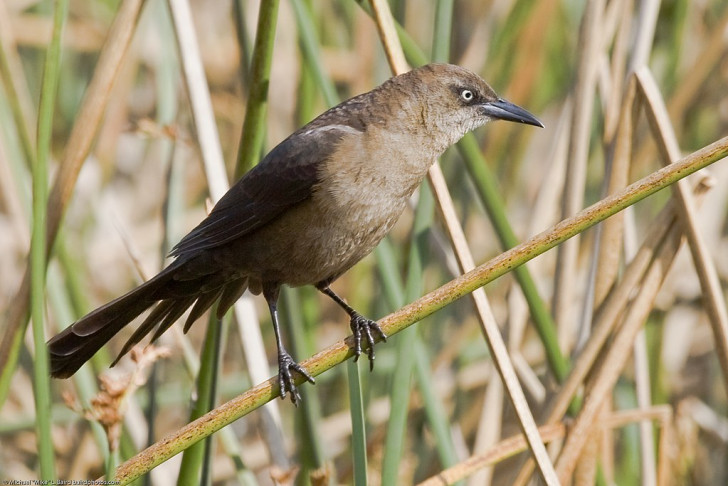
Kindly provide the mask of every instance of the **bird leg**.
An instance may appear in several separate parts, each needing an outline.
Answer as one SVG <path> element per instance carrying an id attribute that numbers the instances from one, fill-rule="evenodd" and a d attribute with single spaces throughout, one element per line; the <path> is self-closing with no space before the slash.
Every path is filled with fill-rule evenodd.
<path id="1" fill-rule="evenodd" d="M 292 358 L 283 345 L 279 324 L 277 308 L 277 300 L 279 292 L 279 287 L 270 288 L 264 286 L 263 292 L 268 304 L 271 316 L 275 334 L 278 354 L 278 365 L 279 369 L 278 380 L 281 398 L 285 399 L 287 392 L 290 392 L 293 404 L 297 406 L 301 399 L 300 395 L 296 387 L 294 379 L 292 375 L 292 371 L 296 371 L 312 384 L 316 384 L 314 378 L 301 366 Z"/>
<path id="2" fill-rule="evenodd" d="M 377 322 L 366 318 L 357 312 L 340 297 L 327 285 L 321 285 L 316 287 L 323 293 L 332 299 L 350 315 L 350 326 L 354 335 L 355 343 L 354 351 L 355 357 L 355 361 L 357 361 L 362 351 L 361 342 L 362 344 L 362 333 L 366 338 L 368 344 L 367 353 L 370 364 L 370 371 L 374 368 L 375 350 L 374 352 L 375 339 L 373 333 L 377 335 L 381 341 L 386 342 L 387 337 Z"/>

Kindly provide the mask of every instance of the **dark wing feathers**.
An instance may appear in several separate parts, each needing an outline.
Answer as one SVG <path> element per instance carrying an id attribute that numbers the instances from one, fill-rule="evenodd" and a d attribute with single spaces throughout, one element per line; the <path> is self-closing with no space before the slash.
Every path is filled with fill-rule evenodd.
<path id="1" fill-rule="evenodd" d="M 310 197 L 319 178 L 320 165 L 333 153 L 339 139 L 354 128 L 342 125 L 340 129 L 304 127 L 277 146 L 255 167 L 241 178 L 220 200 L 206 218 L 174 247 L 169 255 L 177 257 L 220 246 L 252 232 L 275 218 L 288 208 Z"/>

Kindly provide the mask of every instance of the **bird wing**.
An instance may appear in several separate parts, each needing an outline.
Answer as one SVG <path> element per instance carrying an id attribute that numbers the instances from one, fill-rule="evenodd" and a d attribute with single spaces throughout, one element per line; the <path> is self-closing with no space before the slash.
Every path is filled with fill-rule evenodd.
<path id="1" fill-rule="evenodd" d="M 220 246 L 252 232 L 274 219 L 287 209 L 310 197 L 319 178 L 320 166 L 334 151 L 339 140 L 344 136 L 362 132 L 346 124 L 335 124 L 315 127 L 307 126 L 292 135 L 278 145 L 256 166 L 242 177 L 219 201 L 208 216 L 172 249 L 170 256 L 177 257 Z"/>

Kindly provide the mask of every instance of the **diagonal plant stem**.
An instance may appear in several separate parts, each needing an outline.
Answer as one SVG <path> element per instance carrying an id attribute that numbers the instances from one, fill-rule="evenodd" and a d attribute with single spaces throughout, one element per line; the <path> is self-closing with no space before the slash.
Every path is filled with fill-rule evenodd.
<path id="1" fill-rule="evenodd" d="M 488 466 L 496 464 L 525 450 L 527 446 L 522 434 L 505 439 L 481 454 L 475 455 L 456 465 L 437 474 L 418 484 L 418 486 L 441 486 L 453 484 L 457 481 L 463 479 Z M 666 450 L 662 447 L 670 443 L 667 439 L 670 435 L 670 422 L 672 418 L 672 409 L 666 405 L 657 405 L 647 409 L 625 410 L 610 414 L 601 425 L 606 430 L 619 428 L 638 421 L 656 421 L 661 431 L 660 442 L 662 451 Z M 550 442 L 563 438 L 567 429 L 563 423 L 556 423 L 539 427 L 539 431 L 545 441 Z M 661 467 L 659 477 L 664 478 L 667 473 L 666 467 Z"/>
<path id="2" fill-rule="evenodd" d="M 500 441 L 480 454 L 474 455 L 452 467 L 448 468 L 421 482 L 416 486 L 444 486 L 453 484 L 472 475 L 476 472 L 495 465 L 528 449 L 528 445 L 523 435 L 519 434 Z M 565 425 L 559 423 L 541 426 L 537 429 L 546 444 L 561 439 L 565 436 L 567 429 Z"/>
<path id="3" fill-rule="evenodd" d="M 489 217 L 504 248 L 512 248 L 518 245 L 519 241 L 506 216 L 505 204 L 499 194 L 497 183 L 495 177 L 489 170 L 476 139 L 472 133 L 468 133 L 457 145 L 470 174 L 472 180 L 478 189 L 478 193 L 485 207 Z M 528 268 L 524 266 L 516 269 L 514 273 L 527 302 L 534 326 L 543 344 L 550 369 L 558 382 L 563 382 L 569 372 L 570 366 L 568 358 L 561 352 L 554 322 L 543 300 L 540 296 L 534 280 Z"/>
<path id="4" fill-rule="evenodd" d="M 703 293 L 704 300 L 714 335 L 716 350 L 723 374 L 724 384 L 728 391 L 728 313 L 719 278 L 704 238 L 697 228 L 695 203 L 687 181 L 678 181 L 674 191 L 678 204 L 679 216 L 685 230 L 695 267 Z M 645 107 L 650 125 L 657 143 L 658 150 L 665 165 L 680 159 L 680 149 L 664 103 L 651 72 L 646 66 L 636 70 L 638 86 L 646 102 Z"/>
<path id="5" fill-rule="evenodd" d="M 682 128 L 684 121 L 689 119 L 685 114 L 696 101 L 698 94 L 705 85 L 706 79 L 718 64 L 725 51 L 725 31 L 728 26 L 728 10 L 724 10 L 722 17 L 713 25 L 712 32 L 699 54 L 684 70 L 690 76 L 685 76 L 675 88 L 668 101 L 668 111 L 671 117 L 678 125 L 678 129 Z M 647 143 L 642 143 L 634 158 L 639 163 L 645 160 L 651 152 L 652 146 Z"/>
<path id="6" fill-rule="evenodd" d="M 590 206 L 584 210 L 468 272 L 380 320 L 381 327 L 387 335 L 395 334 L 480 287 L 490 282 L 612 215 L 689 175 L 728 156 L 728 137 L 724 137 L 670 165 L 639 180 L 620 191 Z M 272 377 L 159 441 L 119 466 L 116 472 L 116 479 L 122 484 L 127 484 L 196 442 L 278 397 L 277 378 Z M 353 338 L 349 337 L 330 346 L 300 364 L 313 376 L 317 376 L 353 356 Z M 304 379 L 297 377 L 296 383 L 300 385 Z"/>
<path id="7" fill-rule="evenodd" d="M 594 318 L 593 329 L 589 339 L 576 359 L 571 373 L 546 408 L 544 423 L 551 424 L 558 422 L 565 413 L 570 401 L 584 381 L 599 357 L 599 353 L 616 325 L 621 314 L 643 279 L 657 253 L 671 233 L 676 233 L 680 230 L 675 229 L 675 211 L 674 204 L 670 203 L 662 210 L 647 230 L 645 241 L 630 262 L 617 286 L 612 290 Z M 514 485 L 525 485 L 532 472 L 533 464 L 529 461 L 522 468 Z M 695 195 L 702 197 L 710 186 L 701 182 L 696 186 Z"/>
<path id="8" fill-rule="evenodd" d="M 484 290 L 480 288 L 474 291 L 472 295 L 487 343 L 493 355 L 494 362 L 501 376 L 531 450 L 535 458 L 544 481 L 551 486 L 558 483 L 553 467 L 537 429 L 536 424 L 510 359 L 507 348 L 491 310 Z M 454 205 L 440 167 L 436 162 L 429 170 L 428 177 L 444 221 L 461 270 L 467 272 L 475 267 L 465 236 L 454 209 Z M 395 74 L 402 74 L 408 70 L 403 51 L 396 32 L 393 19 L 387 3 L 381 0 L 372 0 L 372 8 L 390 66 Z"/>
<path id="9" fill-rule="evenodd" d="M 673 261 L 682 243 L 682 236 L 677 225 L 673 225 L 671 233 L 658 251 L 657 258 L 653 261 L 642 282 L 638 293 L 627 309 L 624 320 L 612 342 L 599 364 L 599 368 L 594 370 L 595 376 L 591 382 L 582 408 L 570 430 L 556 464 L 560 480 L 566 481 L 571 477 L 595 424 L 600 423 L 597 419 L 628 359 L 631 355 L 630 350 L 638 332 L 642 327 L 652 308 L 652 304 Z"/>
<path id="10" fill-rule="evenodd" d="M 680 231 L 674 228 L 675 216 L 674 203 L 669 203 L 660 212 L 646 232 L 645 241 L 631 260 L 618 284 L 609 294 L 594 318 L 593 327 L 590 337 L 574 362 L 574 367 L 564 383 L 546 407 L 543 423 L 557 423 L 566 412 L 569 402 L 582 384 L 598 358 L 600 351 L 615 327 L 620 316 L 642 280 L 658 250 L 670 233 Z M 518 486 L 526 484 L 533 471 L 533 463 L 529 462 L 522 467 L 514 484 Z M 708 181 L 701 181 L 695 186 L 694 196 L 702 198 L 710 187 Z"/>

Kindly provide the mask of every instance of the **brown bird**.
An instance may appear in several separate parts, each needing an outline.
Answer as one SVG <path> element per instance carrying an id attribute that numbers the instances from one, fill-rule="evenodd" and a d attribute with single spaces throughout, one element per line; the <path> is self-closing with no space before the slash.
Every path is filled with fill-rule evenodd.
<path id="1" fill-rule="evenodd" d="M 123 347 L 120 357 L 155 328 L 153 342 L 191 306 L 184 331 L 217 300 L 217 317 L 221 317 L 248 288 L 253 294 L 263 293 L 270 310 L 277 343 L 280 393 L 283 399 L 289 391 L 295 404 L 300 399 L 291 374 L 295 370 L 313 383 L 314 379 L 292 358 L 283 345 L 278 322 L 277 301 L 281 285 L 314 285 L 347 312 L 355 339 L 355 358 L 361 354 L 361 340 L 366 338 L 369 360 L 373 367 L 375 335 L 385 341 L 386 337 L 376 322 L 361 316 L 328 287 L 332 282 L 374 249 L 402 214 L 408 200 L 438 157 L 464 134 L 496 118 L 543 127 L 531 113 L 499 97 L 478 75 L 455 65 L 431 64 L 392 78 L 376 88 L 333 107 L 281 142 L 255 167 L 243 176 L 219 201 L 209 215 L 171 250 L 175 261 L 148 282 L 86 315 L 49 341 L 52 377 L 69 377 L 119 331 L 147 309 L 156 306 Z"/>

